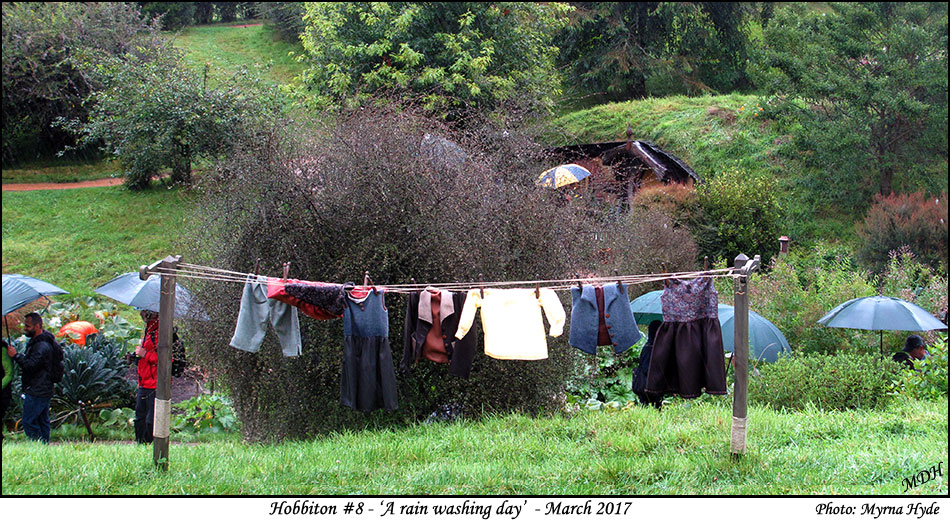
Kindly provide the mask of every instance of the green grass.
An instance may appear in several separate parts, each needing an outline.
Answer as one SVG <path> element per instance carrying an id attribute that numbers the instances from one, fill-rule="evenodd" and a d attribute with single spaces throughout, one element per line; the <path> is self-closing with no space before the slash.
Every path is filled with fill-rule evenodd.
<path id="1" fill-rule="evenodd" d="M 2 168 L 2 183 L 60 183 L 75 182 L 121 176 L 121 168 L 117 160 L 105 160 L 93 162 L 60 161 L 55 159 L 38 162 L 34 162 L 15 168 Z"/>
<path id="2" fill-rule="evenodd" d="M 2 198 L 2 269 L 4 273 L 22 273 L 48 281 L 69 291 L 74 295 L 94 295 L 94 289 L 118 274 L 137 270 L 140 265 L 149 263 L 173 253 L 177 236 L 183 228 L 186 211 L 191 206 L 187 191 L 158 188 L 136 194 L 120 187 L 17 192 L 4 192 Z"/>
<path id="3" fill-rule="evenodd" d="M 288 55 L 292 52 L 299 54 L 303 52 L 302 45 L 294 45 L 281 40 L 273 29 L 267 26 L 237 27 L 230 25 L 217 24 L 213 25 L 188 27 L 175 37 L 175 45 L 185 51 L 187 59 L 200 69 L 207 63 L 211 65 L 210 76 L 220 78 L 234 74 L 243 66 L 264 66 L 273 62 L 265 75 L 266 79 L 278 84 L 287 84 L 296 83 L 295 78 L 299 76 L 305 68 L 304 64 L 297 62 Z"/>
<path id="4" fill-rule="evenodd" d="M 132 445 L 75 443 L 48 447 L 33 443 L 8 443 L 3 445 L 3 494 L 119 494 L 428 495 L 824 494 L 902 494 L 902 479 L 947 460 L 947 400 L 931 403 L 907 401 L 883 411 L 779 413 L 767 408 L 750 408 L 747 454 L 738 462 L 731 459 L 728 446 L 732 410 L 721 402 L 690 402 L 670 406 L 661 412 L 640 408 L 614 413 L 584 412 L 574 417 L 533 418 L 514 415 L 473 422 L 413 426 L 402 430 L 372 430 L 275 445 L 246 444 L 233 439 L 198 445 L 172 445 L 168 473 L 158 473 L 152 465 L 152 450 Z M 912 494 L 947 495 L 947 476 L 916 488 Z"/>

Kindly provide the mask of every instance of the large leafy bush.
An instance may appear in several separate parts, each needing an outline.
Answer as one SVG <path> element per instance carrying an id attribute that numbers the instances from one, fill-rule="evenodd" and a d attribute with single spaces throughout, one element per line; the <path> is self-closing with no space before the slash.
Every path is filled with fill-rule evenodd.
<path id="1" fill-rule="evenodd" d="M 777 362 L 759 367 L 759 375 L 752 378 L 749 383 L 749 397 L 751 402 L 769 405 L 776 409 L 802 410 L 809 404 L 825 410 L 871 409 L 882 407 L 888 401 L 891 382 L 900 374 L 900 365 L 889 358 L 882 358 L 878 355 L 837 353 L 832 355 L 815 354 L 795 356 L 781 359 Z"/>
<path id="2" fill-rule="evenodd" d="M 946 268 L 948 259 L 948 206 L 946 193 L 935 197 L 929 197 L 921 191 L 913 193 L 905 194 L 876 195 L 873 204 L 857 229 L 861 244 L 858 254 L 861 261 L 876 271 L 882 271 L 887 264 L 891 253 L 905 247 L 925 263 L 935 267 L 941 264 Z"/>
<path id="3" fill-rule="evenodd" d="M 90 77 L 81 65 L 81 55 L 90 51 L 116 57 L 137 52 L 137 48 L 149 48 L 161 39 L 157 25 L 145 22 L 134 3 L 102 2 L 4 2 L 2 9 L 2 107 L 3 163 L 19 162 L 42 156 L 48 157 L 74 142 L 68 133 L 51 125 L 57 117 L 84 120 L 89 107 L 81 102 L 98 86 L 96 80 Z"/>
<path id="4" fill-rule="evenodd" d="M 291 262 L 291 276 L 320 281 L 359 281 L 367 270 L 378 285 L 410 282 L 498 281 L 550 279 L 595 271 L 603 275 L 643 261 L 631 247 L 641 242 L 624 223 L 604 223 L 585 209 L 561 204 L 552 191 L 538 189 L 533 182 L 546 163 L 541 148 L 518 132 L 505 132 L 489 124 L 469 122 L 463 134 L 410 110 L 363 108 L 311 125 L 307 134 L 292 125 L 238 151 L 206 178 L 206 191 L 193 221 L 186 261 L 250 272 L 260 256 L 262 273 L 278 274 L 281 262 Z M 549 341 L 550 359 L 538 361 L 501 361 L 477 355 L 470 380 L 448 377 L 445 367 L 421 361 L 408 376 L 399 376 L 399 411 L 364 415 L 339 406 L 340 357 L 342 346 L 342 322 L 300 319 L 305 349 L 301 358 L 283 358 L 273 335 L 266 336 L 261 353 L 249 354 L 228 347 L 239 305 L 240 284 L 196 281 L 189 287 L 213 319 L 190 333 L 196 359 L 220 376 L 228 388 L 246 436 L 253 439 L 295 437 L 370 424 L 399 424 L 426 418 L 441 405 L 458 404 L 466 417 L 499 411 L 552 412 L 564 406 L 564 384 L 579 355 L 567 346 L 567 335 Z M 391 292 L 386 299 L 390 314 L 390 341 L 398 358 L 401 351 L 405 297 Z M 562 293 L 562 303 L 569 308 L 569 295 Z M 687 269 L 687 258 L 676 265 Z"/>
<path id="5" fill-rule="evenodd" d="M 895 394 L 921 399 L 928 399 L 932 400 L 946 398 L 948 394 L 948 348 L 946 336 L 938 342 L 927 346 L 931 356 L 921 361 L 914 361 L 914 369 L 903 368 L 898 378 L 894 380 Z"/>
<path id="6" fill-rule="evenodd" d="M 459 2 L 432 4 L 414 2 L 394 3 L 327 2 L 306 4 L 306 28 L 301 38 L 312 64 L 306 76 L 320 99 L 327 103 L 337 103 L 354 97 L 358 101 L 379 90 L 396 90 L 421 96 L 428 108 L 450 117 L 467 108 L 491 109 L 516 101 L 529 105 L 550 105 L 560 89 L 560 76 L 553 62 L 558 51 L 553 37 L 563 24 L 569 7 L 562 3 Z"/>
<path id="7" fill-rule="evenodd" d="M 104 143 L 104 152 L 118 158 L 122 164 L 127 186 L 134 189 L 145 188 L 160 168 L 171 168 L 173 183 L 191 184 L 192 163 L 200 159 L 213 159 L 226 152 L 239 139 L 252 140 L 262 121 L 282 112 L 284 100 L 278 90 L 244 70 L 220 85 L 207 85 L 207 69 L 201 73 L 188 67 L 181 51 L 166 43 L 144 51 L 145 60 L 97 56 L 90 67 L 102 87 L 94 92 L 86 102 L 92 106 L 88 120 L 59 120 L 63 125 L 80 136 L 83 144 Z"/>
<path id="8" fill-rule="evenodd" d="M 135 388 L 125 377 L 129 365 L 125 358 L 128 353 L 128 348 L 125 342 L 115 342 L 103 336 L 89 336 L 85 346 L 70 344 L 64 345 L 65 359 L 65 373 L 62 381 L 56 385 L 55 392 L 51 404 L 55 410 L 64 411 L 78 410 L 81 401 L 85 408 L 108 407 L 127 407 L 134 403 Z"/>

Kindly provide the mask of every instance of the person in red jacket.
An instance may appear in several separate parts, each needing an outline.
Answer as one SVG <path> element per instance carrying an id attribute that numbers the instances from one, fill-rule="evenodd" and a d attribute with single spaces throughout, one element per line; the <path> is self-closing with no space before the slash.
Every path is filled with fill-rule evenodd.
<path id="1" fill-rule="evenodd" d="M 145 324 L 142 342 L 134 349 L 137 360 L 138 388 L 136 399 L 134 428 L 136 441 L 140 443 L 152 443 L 153 437 L 154 405 L 157 382 L 157 369 L 158 357 L 157 353 L 158 337 L 158 313 L 152 311 L 144 310 L 140 314 Z"/>

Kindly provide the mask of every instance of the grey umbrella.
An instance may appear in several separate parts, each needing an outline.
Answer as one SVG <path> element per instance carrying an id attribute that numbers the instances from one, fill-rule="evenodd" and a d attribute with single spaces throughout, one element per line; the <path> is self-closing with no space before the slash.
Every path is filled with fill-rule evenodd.
<path id="1" fill-rule="evenodd" d="M 777 327 L 764 317 L 750 310 L 748 323 L 749 331 L 749 342 L 750 356 L 756 360 L 773 363 L 778 360 L 780 354 L 791 354 L 791 348 L 785 337 Z M 734 307 L 726 304 L 718 304 L 718 317 L 721 327 L 724 350 L 728 352 L 734 352 Z"/>
<path id="2" fill-rule="evenodd" d="M 830 327 L 880 331 L 881 349 L 883 355 L 883 331 L 922 331 L 944 329 L 948 327 L 938 320 L 930 313 L 918 306 L 898 298 L 883 296 L 870 296 L 850 300 L 835 307 L 820 319 L 817 323 Z"/>
<path id="3" fill-rule="evenodd" d="M 40 279 L 19 274 L 2 274 L 2 308 L 4 316 L 16 310 L 41 297 L 65 294 L 69 292 Z"/>
<path id="4" fill-rule="evenodd" d="M 68 294 L 65 290 L 39 279 L 19 274 L 2 274 L 2 307 L 5 325 L 9 339 L 9 328 L 6 321 L 6 315 L 42 297 L 55 295 Z"/>
<path id="5" fill-rule="evenodd" d="M 116 277 L 95 290 L 98 293 L 128 305 L 141 309 L 159 312 L 160 308 L 161 282 L 161 276 L 153 274 L 146 280 L 141 280 L 138 272 L 129 272 Z M 207 319 L 207 315 L 196 306 L 190 292 L 180 285 L 176 284 L 175 309 L 175 317 L 183 317 L 190 314 L 196 316 L 200 319 Z"/>

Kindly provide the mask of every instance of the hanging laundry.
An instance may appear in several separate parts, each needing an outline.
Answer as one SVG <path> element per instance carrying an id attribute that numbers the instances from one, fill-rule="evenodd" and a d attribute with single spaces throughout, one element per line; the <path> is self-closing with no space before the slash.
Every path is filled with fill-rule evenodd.
<path id="1" fill-rule="evenodd" d="M 642 336 L 636 325 L 627 297 L 627 290 L 625 285 L 610 284 L 606 286 L 595 286 L 571 287 L 572 303 L 570 337 L 570 345 L 588 354 L 595 354 L 597 346 L 612 346 L 616 354 L 625 351 L 638 342 Z"/>
<path id="2" fill-rule="evenodd" d="M 480 306 L 486 355 L 499 359 L 522 360 L 536 360 L 548 358 L 547 344 L 541 312 L 542 307 L 550 325 L 550 336 L 557 337 L 562 334 L 566 318 L 562 304 L 553 290 L 546 288 L 541 288 L 538 297 L 535 289 L 473 289 L 468 292 L 461 315 L 459 327 L 455 335 L 457 339 L 465 338 L 473 324 L 476 311 Z M 484 291 L 484 298 L 480 295 Z"/>
<path id="3" fill-rule="evenodd" d="M 640 353 L 638 367 L 634 369 L 632 380 L 632 390 L 638 397 L 642 405 L 650 405 L 658 409 L 662 406 L 663 394 L 646 392 L 645 390 L 651 356 L 657 332 L 662 322 L 659 320 L 653 320 L 648 327 L 648 339 Z"/>
<path id="4" fill-rule="evenodd" d="M 463 338 L 457 339 L 454 335 L 458 329 L 460 317 L 466 298 L 465 294 L 435 289 L 427 289 L 420 292 L 409 293 L 404 330 L 404 347 L 401 370 L 407 373 L 411 366 L 423 358 L 438 363 L 449 363 L 449 375 L 468 378 L 474 357 L 477 333 L 472 328 Z"/>
<path id="5" fill-rule="evenodd" d="M 319 320 L 339 318 L 343 316 L 344 301 L 343 296 L 343 286 L 338 284 L 291 279 L 267 278 L 267 297 L 292 305 L 298 308 L 306 315 Z"/>
<path id="6" fill-rule="evenodd" d="M 293 357 L 301 354 L 301 341 L 297 309 L 285 303 L 267 297 L 268 277 L 251 275 L 244 287 L 236 327 L 230 345 L 235 348 L 252 353 L 258 352 L 266 332 L 268 320 L 277 334 L 284 356 Z"/>
<path id="7" fill-rule="evenodd" d="M 352 409 L 366 412 L 381 408 L 394 411 L 398 406 L 395 372 L 388 335 L 389 331 L 388 311 L 385 306 L 385 290 L 366 287 L 357 287 L 344 294 L 344 341 L 341 383 L 341 404 Z"/>
<path id="8" fill-rule="evenodd" d="M 678 394 L 686 398 L 698 397 L 704 390 L 708 394 L 726 394 L 725 365 L 721 329 L 718 319 L 718 296 L 711 277 L 690 280 L 668 279 L 661 299 L 664 320 L 657 332 L 650 360 L 645 392 Z"/>

